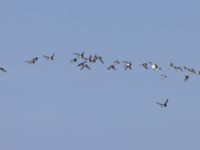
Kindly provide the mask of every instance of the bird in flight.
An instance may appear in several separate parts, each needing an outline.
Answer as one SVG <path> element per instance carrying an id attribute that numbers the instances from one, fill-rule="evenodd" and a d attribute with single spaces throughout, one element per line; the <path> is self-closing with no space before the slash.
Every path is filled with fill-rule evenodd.
<path id="1" fill-rule="evenodd" d="M 159 70 L 157 71 L 161 70 L 161 66 L 160 68 L 157 64 L 150 62 L 148 63 L 151 65 L 151 69 L 155 71 L 155 70 Z"/>
<path id="2" fill-rule="evenodd" d="M 96 53 L 93 57 L 93 62 L 96 62 L 98 59 L 103 65 L 104 63 L 104 62 L 102 57 L 97 55 Z"/>
<path id="3" fill-rule="evenodd" d="M 189 79 L 189 75 L 185 75 L 183 78 L 184 81 L 187 81 Z"/>
<path id="4" fill-rule="evenodd" d="M 84 58 L 84 56 L 85 52 L 81 52 L 83 53 L 72 53 L 78 57 L 76 58 Z"/>
<path id="5" fill-rule="evenodd" d="M 93 63 L 94 62 L 92 54 L 91 56 L 90 54 L 89 58 L 82 57 L 84 58 L 81 58 L 87 61 L 85 62 Z"/>
<path id="6" fill-rule="evenodd" d="M 54 52 L 51 56 L 43 55 L 43 57 L 47 59 L 49 61 L 50 61 L 54 60 L 55 54 Z"/>
<path id="7" fill-rule="evenodd" d="M 76 66 L 80 67 L 80 70 L 83 70 L 83 68 L 87 68 L 88 70 L 92 70 L 91 69 L 87 63 L 87 61 L 85 61 L 81 63 Z"/>
<path id="8" fill-rule="evenodd" d="M 139 65 L 147 70 L 148 68 L 148 64 L 146 63 L 141 63 L 143 64 Z"/>
<path id="9" fill-rule="evenodd" d="M 116 60 L 106 68 L 109 70 L 112 70 L 110 69 L 115 70 L 116 70 L 116 67 L 115 66 L 121 63 L 117 60 Z"/>
<path id="10" fill-rule="evenodd" d="M 124 70 L 130 69 L 131 71 L 132 69 L 132 63 L 128 61 L 122 61 L 122 62 L 124 65 Z"/>
<path id="11" fill-rule="evenodd" d="M 169 105 L 167 105 L 169 101 L 167 98 L 166 101 L 164 103 L 158 102 L 156 103 L 162 107 L 167 107 Z"/>
<path id="12" fill-rule="evenodd" d="M 160 77 L 162 79 L 166 79 L 167 77 L 167 75 L 163 74 L 161 74 Z"/>
<path id="13" fill-rule="evenodd" d="M 36 62 L 39 58 L 37 57 L 35 57 L 29 60 L 26 60 L 27 63 L 31 64 L 35 64 Z"/>

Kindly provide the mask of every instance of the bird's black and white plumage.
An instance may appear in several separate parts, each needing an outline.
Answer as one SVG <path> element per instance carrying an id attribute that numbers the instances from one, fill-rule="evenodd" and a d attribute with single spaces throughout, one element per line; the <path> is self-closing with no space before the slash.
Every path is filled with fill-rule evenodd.
<path id="1" fill-rule="evenodd" d="M 147 70 L 148 68 L 148 63 L 141 63 L 143 64 L 139 65 Z"/>
<path id="2" fill-rule="evenodd" d="M 161 66 L 160 68 L 156 63 L 149 62 L 150 66 L 151 64 L 151 69 L 155 71 L 160 71 L 161 70 Z"/>
<path id="3" fill-rule="evenodd" d="M 47 59 L 49 61 L 50 61 L 54 60 L 55 54 L 54 52 L 51 56 L 43 55 L 43 57 Z"/>
<path id="4" fill-rule="evenodd" d="M 162 107 L 167 107 L 169 105 L 167 105 L 169 101 L 167 98 L 164 103 L 158 102 L 156 103 Z"/>
<path id="5" fill-rule="evenodd" d="M 122 61 L 122 62 L 124 65 L 124 70 L 130 69 L 131 71 L 132 69 L 132 63 L 129 61 Z"/>
<path id="6" fill-rule="evenodd" d="M 189 75 L 185 75 L 183 78 L 184 81 L 187 81 L 189 79 Z"/>
<path id="7" fill-rule="evenodd" d="M 36 62 L 37 60 L 38 62 L 39 57 L 35 57 L 29 60 L 24 61 L 28 63 L 31 64 L 35 64 Z"/>

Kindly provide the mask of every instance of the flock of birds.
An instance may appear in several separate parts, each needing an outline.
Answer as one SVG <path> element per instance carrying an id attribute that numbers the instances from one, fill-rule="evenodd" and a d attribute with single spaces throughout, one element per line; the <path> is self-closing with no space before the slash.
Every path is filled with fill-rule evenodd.
<path id="1" fill-rule="evenodd" d="M 70 60 L 70 63 L 77 63 L 76 66 L 79 67 L 80 70 L 87 69 L 87 70 L 91 70 L 91 69 L 90 65 L 95 63 L 98 62 L 104 64 L 104 60 L 103 60 L 102 56 L 96 55 L 98 54 L 93 55 L 85 56 L 85 52 L 81 52 L 83 53 L 73 53 L 74 56 L 75 57 Z M 183 76 L 183 80 L 185 81 L 189 80 L 191 74 L 196 74 L 200 75 L 200 71 L 198 71 L 193 68 L 191 68 L 186 66 L 180 67 L 182 66 L 178 66 L 171 62 L 168 69 L 177 71 L 178 72 L 182 72 L 187 73 Z M 125 71 L 130 70 L 132 70 L 132 62 L 130 61 L 124 61 L 114 60 L 112 63 L 107 66 L 107 70 L 112 70 L 116 71 L 119 64 L 122 64 Z M 160 71 L 163 69 L 156 63 L 150 62 L 151 61 L 140 64 L 139 66 L 147 70 Z M 35 64 L 39 59 L 39 57 L 34 57 L 28 60 L 25 60 L 26 63 L 31 64 Z M 55 57 L 55 53 L 54 53 L 50 55 L 43 55 L 44 58 L 48 61 L 53 61 Z M 167 105 L 169 101 L 168 98 L 163 102 L 158 102 L 156 103 L 162 107 L 166 107 L 169 105 Z M 167 77 L 167 75 L 166 74 L 162 74 L 160 75 L 161 79 L 166 79 Z M 7 73 L 7 71 L 4 67 L 0 67 L 0 71 Z"/>

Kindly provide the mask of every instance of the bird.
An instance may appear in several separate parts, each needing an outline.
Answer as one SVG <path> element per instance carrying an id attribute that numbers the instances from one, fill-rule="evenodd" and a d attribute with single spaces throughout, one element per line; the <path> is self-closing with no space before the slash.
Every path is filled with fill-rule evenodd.
<path id="1" fill-rule="evenodd" d="M 148 64 L 146 63 L 141 63 L 143 64 L 139 65 L 147 70 L 148 68 Z"/>
<path id="2" fill-rule="evenodd" d="M 124 70 L 130 69 L 131 71 L 132 69 L 132 63 L 128 61 L 122 61 L 123 64 L 124 62 Z"/>
<path id="3" fill-rule="evenodd" d="M 185 71 L 193 74 L 198 74 L 198 70 L 197 72 L 194 68 L 189 68 L 185 66 L 184 67 Z"/>
<path id="4" fill-rule="evenodd" d="M 121 63 L 117 60 L 116 60 L 111 63 L 113 64 L 110 64 L 107 68 L 108 70 L 112 70 L 110 69 L 115 70 L 116 70 L 116 67 L 115 66 Z"/>
<path id="5" fill-rule="evenodd" d="M 96 60 L 99 60 L 103 65 L 104 63 L 102 56 L 100 56 L 96 55 L 95 58 L 96 56 Z"/>
<path id="6" fill-rule="evenodd" d="M 98 55 L 96 54 L 95 54 L 92 59 L 93 59 L 94 64 L 98 59 Z"/>
<path id="7" fill-rule="evenodd" d="M 54 52 L 51 56 L 43 55 L 43 57 L 47 59 L 49 61 L 50 61 L 54 60 L 55 54 Z"/>
<path id="8" fill-rule="evenodd" d="M 163 74 L 162 73 L 160 77 L 162 78 L 160 79 L 166 79 L 167 77 L 167 75 Z"/>
<path id="9" fill-rule="evenodd" d="M 148 63 L 151 65 L 151 69 L 155 71 L 156 70 L 160 71 L 161 70 L 161 66 L 160 68 L 157 64 L 150 62 Z"/>
<path id="10" fill-rule="evenodd" d="M 172 68 L 174 68 L 174 65 L 171 61 L 170 66 Z"/>
<path id="11" fill-rule="evenodd" d="M 111 70 L 116 70 L 115 66 L 116 65 L 112 64 L 108 66 L 107 69 L 109 70 L 113 69 Z"/>
<path id="12" fill-rule="evenodd" d="M 174 66 L 174 69 L 179 72 L 182 72 L 184 70 L 179 66 Z"/>
<path id="13" fill-rule="evenodd" d="M 73 59 L 69 61 L 72 63 L 78 62 L 77 61 L 78 59 L 77 58 L 73 58 Z"/>
<path id="14" fill-rule="evenodd" d="M 7 70 L 5 68 L 1 67 L 0 66 L 0 70 L 6 73 L 7 73 Z"/>
<path id="15" fill-rule="evenodd" d="M 169 105 L 167 105 L 169 101 L 167 98 L 166 101 L 163 103 L 158 102 L 156 103 L 162 107 L 167 107 Z"/>
<path id="16" fill-rule="evenodd" d="M 90 54 L 89 58 L 83 57 L 82 59 L 86 60 L 86 62 L 93 63 L 94 62 L 92 54 L 91 56 Z"/>
<path id="17" fill-rule="evenodd" d="M 81 52 L 83 53 L 72 53 L 78 57 L 76 58 L 84 58 L 84 56 L 85 52 Z"/>
<path id="18" fill-rule="evenodd" d="M 36 62 L 39 58 L 40 57 L 35 57 L 29 60 L 24 61 L 28 63 L 31 64 L 35 64 Z"/>
<path id="19" fill-rule="evenodd" d="M 96 60 L 99 60 L 103 65 L 104 63 L 103 58 L 100 56 L 96 57 L 99 59 Z"/>
<path id="20" fill-rule="evenodd" d="M 87 63 L 86 61 L 85 61 L 81 63 L 76 66 L 80 67 L 80 70 L 83 70 L 83 68 L 87 68 L 88 70 L 92 70 L 91 69 Z"/>
<path id="21" fill-rule="evenodd" d="M 94 64 L 98 59 L 103 65 L 104 63 L 104 62 L 101 56 L 98 56 L 96 53 L 91 59 L 91 60 Z"/>
<path id="22" fill-rule="evenodd" d="M 187 81 L 189 79 L 189 75 L 185 75 L 183 78 L 184 81 Z"/>

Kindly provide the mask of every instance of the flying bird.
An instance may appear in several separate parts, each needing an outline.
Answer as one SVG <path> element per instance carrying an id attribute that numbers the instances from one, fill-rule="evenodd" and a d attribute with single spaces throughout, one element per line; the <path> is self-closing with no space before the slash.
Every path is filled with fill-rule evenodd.
<path id="1" fill-rule="evenodd" d="M 113 69 L 111 70 L 116 70 L 115 66 L 116 65 L 112 64 L 108 66 L 107 69 L 109 70 Z"/>
<path id="2" fill-rule="evenodd" d="M 104 63 L 103 58 L 102 57 L 95 54 L 93 58 L 93 60 L 95 63 L 98 59 L 103 65 Z"/>
<path id="3" fill-rule="evenodd" d="M 121 63 L 117 60 L 116 60 L 106 68 L 109 70 L 112 70 L 110 69 L 115 70 L 116 70 L 116 67 L 115 66 Z"/>
<path id="4" fill-rule="evenodd" d="M 185 75 L 183 78 L 184 81 L 187 81 L 189 79 L 189 75 Z"/>
<path id="5" fill-rule="evenodd" d="M 54 52 L 51 56 L 43 55 L 43 57 L 47 59 L 49 61 L 50 61 L 54 60 L 55 54 Z"/>
<path id="6" fill-rule="evenodd" d="M 85 62 L 93 63 L 94 61 L 93 60 L 93 56 L 91 55 L 90 54 L 89 58 L 82 57 L 84 58 L 81 58 L 87 61 Z"/>
<path id="7" fill-rule="evenodd" d="M 151 69 L 155 71 L 156 70 L 160 71 L 161 70 L 161 66 L 160 68 L 157 64 L 150 62 L 148 63 L 151 65 Z"/>
<path id="8" fill-rule="evenodd" d="M 122 61 L 123 64 L 124 62 L 124 70 L 130 69 L 131 71 L 132 69 L 132 63 L 128 61 Z"/>
<path id="9" fill-rule="evenodd" d="M 143 64 L 139 65 L 147 70 L 148 68 L 148 64 L 146 63 L 141 63 Z"/>
<path id="10" fill-rule="evenodd" d="M 78 57 L 76 58 L 84 58 L 84 56 L 85 52 L 81 52 L 83 53 L 72 53 Z"/>
<path id="11" fill-rule="evenodd" d="M 166 79 L 167 77 L 167 75 L 163 74 L 162 73 L 160 77 L 162 78 L 160 79 Z"/>
<path id="12" fill-rule="evenodd" d="M 37 57 L 35 57 L 29 60 L 24 61 L 28 63 L 31 64 L 35 64 L 38 59 L 40 58 Z"/>
<path id="13" fill-rule="evenodd" d="M 167 105 L 169 101 L 167 98 L 166 101 L 164 103 L 158 102 L 156 103 L 162 107 L 167 107 L 169 105 Z"/>
<path id="14" fill-rule="evenodd" d="M 87 61 L 85 61 L 81 63 L 76 66 L 80 67 L 80 70 L 84 70 L 82 69 L 87 68 L 88 70 L 92 70 L 91 69 L 87 63 Z"/>

